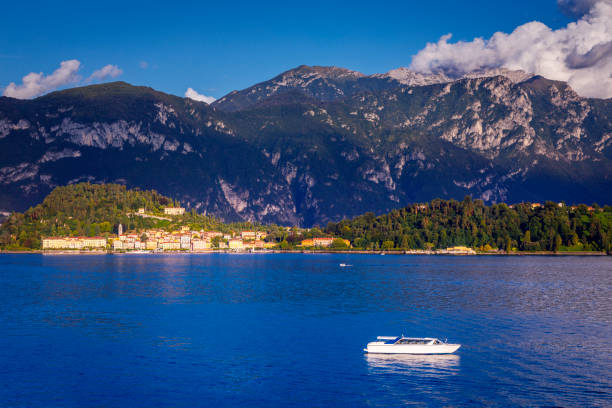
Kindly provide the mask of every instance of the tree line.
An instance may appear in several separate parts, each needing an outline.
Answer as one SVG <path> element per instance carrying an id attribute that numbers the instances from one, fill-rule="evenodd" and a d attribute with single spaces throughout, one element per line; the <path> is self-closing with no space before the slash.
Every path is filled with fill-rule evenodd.
<path id="1" fill-rule="evenodd" d="M 324 230 L 328 234 L 351 240 L 354 247 L 373 250 L 386 249 L 437 249 L 455 246 L 466 246 L 482 250 L 529 251 L 610 251 L 612 234 L 612 207 L 589 206 L 585 205 L 567 206 L 562 203 L 548 202 L 541 204 L 522 203 L 511 206 L 502 203 L 486 206 L 482 200 L 476 200 L 466 197 L 463 201 L 438 199 L 422 204 L 412 204 L 377 217 L 372 213 L 367 213 L 350 220 L 329 223 Z"/>

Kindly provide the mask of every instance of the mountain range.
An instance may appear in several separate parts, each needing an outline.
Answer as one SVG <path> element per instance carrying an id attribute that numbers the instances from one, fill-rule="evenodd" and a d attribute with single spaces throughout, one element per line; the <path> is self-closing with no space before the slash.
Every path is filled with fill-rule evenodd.
<path id="1" fill-rule="evenodd" d="M 0 211 L 23 210 L 40 202 L 55 186 L 87 181 L 92 183 L 113 182 L 157 191 L 181 200 L 184 205 L 228 221 L 244 220 L 306 226 L 334 221 L 368 212 L 380 213 L 432 198 L 460 198 L 469 195 L 487 202 L 556 201 L 608 204 L 612 203 L 612 100 L 581 98 L 567 84 L 522 72 L 498 69 L 451 78 L 444 75 L 425 75 L 402 68 L 383 74 L 367 75 L 337 67 L 300 66 L 242 91 L 234 91 L 210 104 L 159 92 L 150 88 L 116 82 L 62 90 L 31 100 L 0 97 Z"/>

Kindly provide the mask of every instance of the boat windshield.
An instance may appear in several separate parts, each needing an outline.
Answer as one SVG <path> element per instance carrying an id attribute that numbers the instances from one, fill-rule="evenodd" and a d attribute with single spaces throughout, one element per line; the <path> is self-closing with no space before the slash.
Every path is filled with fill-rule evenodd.
<path id="1" fill-rule="evenodd" d="M 395 344 L 429 344 L 431 341 L 431 339 L 423 339 L 407 338 L 403 338 L 398 340 Z"/>

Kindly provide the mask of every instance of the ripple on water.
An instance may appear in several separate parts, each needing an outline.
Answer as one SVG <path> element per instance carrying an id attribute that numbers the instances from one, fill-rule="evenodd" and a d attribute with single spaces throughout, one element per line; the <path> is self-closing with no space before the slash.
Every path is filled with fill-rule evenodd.
<path id="1" fill-rule="evenodd" d="M 72 256 L 0 255 L 0 373 L 4 382 L 0 390 L 0 406 L 237 406 L 548 406 L 612 406 L 612 262 L 607 258 L 571 257 L 447 257 L 277 254 L 273 255 L 113 256 Z M 441 356 L 364 355 L 363 346 L 377 335 L 401 335 L 432 336 L 463 344 L 455 355 Z"/>

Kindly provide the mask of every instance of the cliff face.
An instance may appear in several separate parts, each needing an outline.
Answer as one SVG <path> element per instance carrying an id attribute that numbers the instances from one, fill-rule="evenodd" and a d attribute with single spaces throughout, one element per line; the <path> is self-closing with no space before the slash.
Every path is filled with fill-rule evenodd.
<path id="1" fill-rule="evenodd" d="M 0 97 L 0 210 L 22 210 L 40 201 L 53 187 L 80 181 L 124 183 L 130 187 L 153 188 L 192 207 L 227 220 L 240 219 L 303 225 L 321 224 L 369 211 L 380 213 L 415 201 L 471 195 L 486 201 L 523 201 L 612 202 L 612 101 L 580 98 L 566 84 L 512 72 L 485 73 L 457 79 L 418 76 L 405 70 L 370 76 L 334 67 L 300 67 L 240 92 L 233 92 L 211 105 L 119 82 L 57 92 L 29 101 Z"/>

